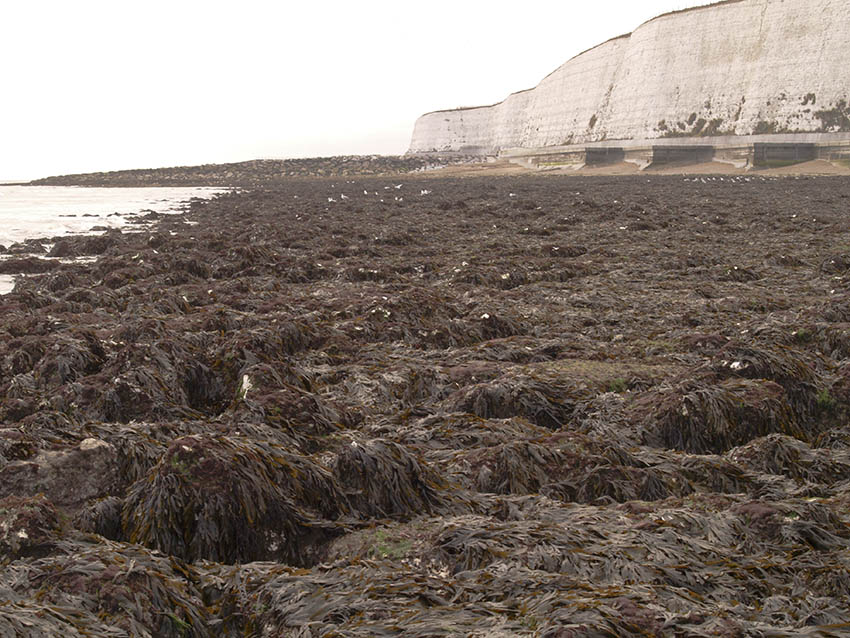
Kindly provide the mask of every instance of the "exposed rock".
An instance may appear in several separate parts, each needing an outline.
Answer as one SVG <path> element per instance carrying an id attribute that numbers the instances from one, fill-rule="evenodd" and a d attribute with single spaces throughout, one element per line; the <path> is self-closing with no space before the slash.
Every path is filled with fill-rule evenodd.
<path id="1" fill-rule="evenodd" d="M 15 495 L 35 495 L 43 492 L 53 503 L 70 511 L 75 511 L 92 499 L 108 496 L 119 487 L 118 462 L 116 450 L 111 444 L 99 439 L 87 438 L 75 446 L 52 449 L 42 449 L 39 453 L 24 460 L 10 461 L 0 468 L 0 497 Z"/>

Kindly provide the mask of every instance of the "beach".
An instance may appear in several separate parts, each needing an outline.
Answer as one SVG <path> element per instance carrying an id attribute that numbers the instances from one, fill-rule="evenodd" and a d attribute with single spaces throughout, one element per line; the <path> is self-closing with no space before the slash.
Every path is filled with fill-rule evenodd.
<path id="1" fill-rule="evenodd" d="M 636 175 L 482 174 L 464 166 L 462 176 L 416 175 L 291 179 L 191 202 L 182 212 L 139 214 L 136 227 L 54 238 L 43 255 L 10 256 L 26 274 L 0 302 L 0 631 L 21 636 L 435 636 L 831 636 L 849 627 L 847 563 L 850 558 L 850 228 L 847 224 L 850 178 L 758 175 Z"/>

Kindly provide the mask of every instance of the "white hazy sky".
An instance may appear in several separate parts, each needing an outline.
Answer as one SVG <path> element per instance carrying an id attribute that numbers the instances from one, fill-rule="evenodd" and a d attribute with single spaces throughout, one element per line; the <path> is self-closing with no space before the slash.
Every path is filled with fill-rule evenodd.
<path id="1" fill-rule="evenodd" d="M 145 2 L 82 0 L 3 0 L 0 25 L 0 181 L 78 172 L 239 161 L 248 159 L 405 152 L 417 116 L 431 110 L 498 102 L 514 91 L 529 88 L 575 54 L 638 26 L 659 13 L 708 3 L 704 0 L 533 0 L 505 3 L 492 0 L 360 1 L 150 0 Z"/>

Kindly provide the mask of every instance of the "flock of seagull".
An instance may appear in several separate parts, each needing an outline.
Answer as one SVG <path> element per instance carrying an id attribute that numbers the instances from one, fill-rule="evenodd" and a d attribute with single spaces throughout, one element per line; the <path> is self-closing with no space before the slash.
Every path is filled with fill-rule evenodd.
<path id="1" fill-rule="evenodd" d="M 327 198 L 328 203 L 335 203 L 346 200 L 351 199 L 351 197 L 341 192 L 338 196 L 339 197 L 329 196 Z M 381 197 L 380 202 L 385 201 L 381 196 L 380 191 L 373 191 L 363 190 L 363 195 L 368 196 L 372 195 L 377 197 Z M 405 184 L 395 184 L 391 186 L 385 186 L 383 190 L 387 191 L 396 190 L 401 190 Z M 421 189 L 419 195 L 424 196 L 430 195 L 433 191 L 426 189 Z M 394 201 L 400 202 L 404 201 L 404 197 L 399 195 L 393 197 Z M 331 185 L 332 188 L 336 188 L 336 185 Z M 351 184 L 354 182 L 349 182 L 347 183 Z"/>
<path id="2" fill-rule="evenodd" d="M 778 177 L 746 176 L 697 176 L 692 178 L 687 177 L 683 178 L 683 182 L 708 184 L 715 182 L 726 182 L 739 184 L 742 183 L 776 181 Z M 344 193 L 340 193 L 335 196 L 328 196 L 327 201 L 329 204 L 336 203 L 351 199 L 351 196 Z M 363 195 L 378 197 L 380 202 L 384 202 L 381 191 L 375 191 L 363 190 Z M 404 186 L 404 184 L 395 184 L 383 187 L 383 191 L 400 191 Z M 432 194 L 432 191 L 428 189 L 420 189 L 419 196 L 426 196 Z M 404 202 L 404 197 L 400 195 L 393 195 L 393 201 L 400 202 Z M 510 191 L 507 196 L 512 198 L 518 195 Z M 356 182 L 345 182 L 348 184 L 353 184 Z M 331 188 L 337 188 L 334 183 Z"/>

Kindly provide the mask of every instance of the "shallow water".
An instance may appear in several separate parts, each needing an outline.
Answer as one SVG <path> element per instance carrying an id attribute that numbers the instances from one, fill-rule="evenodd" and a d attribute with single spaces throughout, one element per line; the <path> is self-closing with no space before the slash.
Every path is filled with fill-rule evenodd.
<path id="1" fill-rule="evenodd" d="M 120 227 L 126 223 L 126 215 L 143 211 L 178 212 L 182 203 L 193 197 L 207 198 L 224 191 L 220 189 L 188 187 L 161 188 L 157 187 L 139 188 L 95 188 L 40 186 L 0 186 L 0 244 L 5 246 L 34 237 L 47 237 L 87 231 L 94 226 Z"/>
<path id="2" fill-rule="evenodd" d="M 178 212 L 186 201 L 192 198 L 209 198 L 225 189 L 194 187 L 94 188 L 82 187 L 34 186 L 0 186 L 0 246 L 9 246 L 27 239 L 50 237 L 89 232 L 94 227 L 120 227 L 126 225 L 133 215 L 145 211 L 153 211 L 161 213 Z M 14 287 L 13 276 L 0 276 L 0 294 L 5 294 Z"/>

